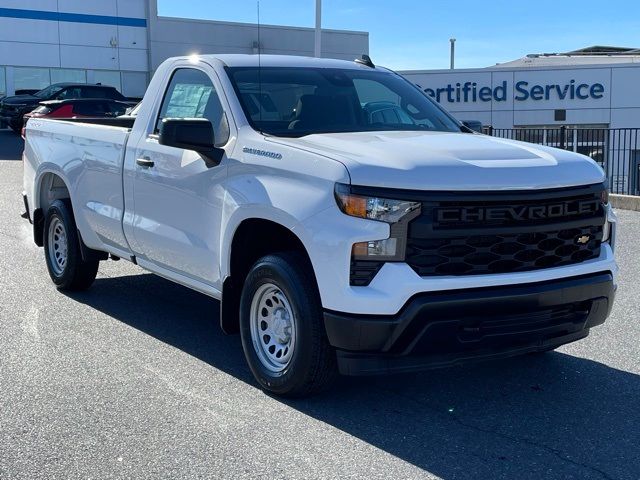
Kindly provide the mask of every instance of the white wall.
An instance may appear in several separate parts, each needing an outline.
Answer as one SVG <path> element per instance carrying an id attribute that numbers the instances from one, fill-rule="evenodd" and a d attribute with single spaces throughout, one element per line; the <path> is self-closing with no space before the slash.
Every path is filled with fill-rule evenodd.
<path id="1" fill-rule="evenodd" d="M 14 83 L 19 83 L 13 76 L 15 67 L 30 67 L 140 72 L 146 80 L 148 70 L 147 27 L 64 21 L 57 19 L 41 19 L 0 17 L 0 65 L 7 66 L 7 92 L 12 93 Z M 55 14 L 74 14 L 141 19 L 146 21 L 147 0 L 28 0 L 0 0 L 0 8 L 30 10 Z M 124 95 L 135 96 L 142 93 L 135 82 L 130 92 L 124 89 Z M 124 87 L 132 82 L 121 81 Z"/>
<path id="2" fill-rule="evenodd" d="M 189 20 L 160 17 L 150 21 L 150 27 L 152 67 L 154 69 L 167 58 L 194 53 L 204 54 L 239 53 L 249 54 L 256 53 L 253 48 L 253 43 L 258 41 L 258 25 L 251 24 Z M 312 56 L 314 48 L 314 30 L 307 28 L 262 25 L 260 29 L 260 39 L 263 54 L 282 54 Z M 368 53 L 368 33 L 328 30 L 323 30 L 322 39 L 323 56 L 327 57 L 352 60 Z"/>
<path id="3" fill-rule="evenodd" d="M 146 27 L 68 21 L 20 18 L 0 17 L 0 67 L 6 67 L 6 89 L 9 94 L 13 93 L 15 67 L 29 67 L 75 69 L 86 69 L 88 82 L 95 77 L 92 71 L 121 72 L 121 88 L 126 96 L 142 96 L 149 73 L 168 57 L 195 53 L 254 53 L 253 43 L 258 40 L 258 27 L 254 24 L 207 21 L 158 17 L 156 0 L 0 0 L 0 8 L 31 10 L 55 14 L 78 14 L 146 20 Z M 260 34 L 263 53 L 302 55 L 314 55 L 314 29 L 263 25 Z M 330 30 L 322 30 L 323 56 L 351 60 L 369 51 L 368 33 Z"/>

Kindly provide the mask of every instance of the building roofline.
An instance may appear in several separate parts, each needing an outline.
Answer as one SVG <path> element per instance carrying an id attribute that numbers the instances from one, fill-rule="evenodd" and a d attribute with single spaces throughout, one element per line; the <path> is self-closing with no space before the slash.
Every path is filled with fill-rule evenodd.
<path id="1" fill-rule="evenodd" d="M 566 70 L 587 69 L 625 68 L 640 68 L 640 63 L 634 63 L 630 62 L 628 63 L 593 64 L 559 65 L 514 66 L 510 67 L 501 66 L 481 67 L 477 68 L 457 69 L 402 70 L 398 70 L 398 74 L 446 74 L 469 73 L 475 73 L 508 72 L 513 70 L 524 71 Z"/>
<path id="2" fill-rule="evenodd" d="M 222 21 L 216 20 L 196 19 L 180 17 L 176 17 L 156 16 L 158 20 L 166 21 L 192 23 L 197 23 L 213 25 L 222 25 L 242 27 L 257 28 L 258 24 L 256 23 L 242 22 Z M 260 29 L 281 29 L 285 28 L 290 30 L 309 31 L 313 32 L 315 28 L 309 27 L 305 27 L 282 25 L 264 24 L 260 24 Z M 339 29 L 330 29 L 322 28 L 322 32 L 333 33 L 370 36 L 368 31 L 345 30 Z"/>

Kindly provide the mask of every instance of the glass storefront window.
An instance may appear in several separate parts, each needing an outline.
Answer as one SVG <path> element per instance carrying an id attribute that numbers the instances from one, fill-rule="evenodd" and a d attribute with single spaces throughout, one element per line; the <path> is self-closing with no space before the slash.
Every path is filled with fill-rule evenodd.
<path id="1" fill-rule="evenodd" d="M 6 76 L 5 69 L 4 67 L 0 67 L 0 98 L 6 95 Z"/>
<path id="2" fill-rule="evenodd" d="M 122 92 L 121 83 L 121 77 L 120 72 L 114 71 L 99 71 L 97 70 L 93 72 L 94 74 L 94 83 L 101 83 L 99 84 L 115 87 L 118 91 Z"/>
<path id="3" fill-rule="evenodd" d="M 50 70 L 46 68 L 14 67 L 14 86 L 15 90 L 30 89 L 43 89 L 51 84 L 50 74 Z"/>
<path id="4" fill-rule="evenodd" d="M 86 70 L 64 69 L 51 69 L 51 84 L 66 82 L 71 83 L 86 83 Z"/>

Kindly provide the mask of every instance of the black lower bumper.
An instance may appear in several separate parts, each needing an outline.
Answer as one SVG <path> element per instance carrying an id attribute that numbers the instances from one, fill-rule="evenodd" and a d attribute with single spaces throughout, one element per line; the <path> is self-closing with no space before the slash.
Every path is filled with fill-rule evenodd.
<path id="1" fill-rule="evenodd" d="M 0 116 L 0 124 L 3 126 L 7 126 L 12 128 L 15 129 L 21 128 L 22 120 L 21 121 L 22 116 Z"/>
<path id="2" fill-rule="evenodd" d="M 609 314 L 615 294 L 612 275 L 608 272 L 598 274 L 531 284 L 460 290 L 421 294 L 413 297 L 396 316 L 354 315 L 327 311 L 324 315 L 329 342 L 337 349 L 340 372 L 347 375 L 363 375 L 390 372 L 406 372 L 448 366 L 465 362 L 513 356 L 525 353 L 546 350 L 587 337 L 590 328 L 603 323 Z"/>

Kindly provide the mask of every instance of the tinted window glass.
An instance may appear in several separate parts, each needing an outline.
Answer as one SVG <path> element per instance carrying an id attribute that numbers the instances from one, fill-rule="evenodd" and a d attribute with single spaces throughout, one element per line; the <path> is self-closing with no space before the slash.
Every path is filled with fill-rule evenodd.
<path id="1" fill-rule="evenodd" d="M 73 104 L 73 112 L 78 115 L 86 116 L 109 117 L 113 117 L 123 115 L 128 105 L 120 103 L 106 100 L 97 100 L 93 101 L 82 101 Z"/>
<path id="2" fill-rule="evenodd" d="M 63 87 L 59 85 L 52 85 L 34 94 L 36 96 L 43 99 L 49 99 L 62 89 Z"/>
<path id="3" fill-rule="evenodd" d="M 207 118 L 213 125 L 216 145 L 223 145 L 227 142 L 229 135 L 229 129 L 226 117 L 213 84 L 207 74 L 199 70 L 193 69 L 180 69 L 175 72 L 167 89 L 161 108 L 156 128 L 158 133 L 161 121 L 166 118 Z"/>
<path id="4" fill-rule="evenodd" d="M 123 100 L 124 98 L 118 91 L 112 88 L 102 87 L 82 87 L 82 98 L 107 99 L 119 100 Z"/>
<path id="5" fill-rule="evenodd" d="M 86 116 L 104 116 L 107 111 L 106 106 L 104 102 L 96 101 L 90 102 L 79 102 L 74 104 L 73 108 L 73 112 L 76 114 Z"/>
<path id="6" fill-rule="evenodd" d="M 460 125 L 417 88 L 398 75 L 380 70 L 267 67 L 243 67 L 227 69 L 247 117 L 254 128 L 269 134 L 285 136 L 301 136 L 315 133 L 402 130 L 460 131 Z"/>
<path id="7" fill-rule="evenodd" d="M 120 116 L 125 114 L 127 110 L 130 106 L 126 104 L 122 103 L 114 102 L 110 102 L 107 104 L 108 114 L 111 116 Z"/>
<path id="8" fill-rule="evenodd" d="M 64 89 L 55 96 L 55 98 L 59 100 L 80 98 L 81 94 L 81 88 L 79 87 L 70 87 Z"/>

